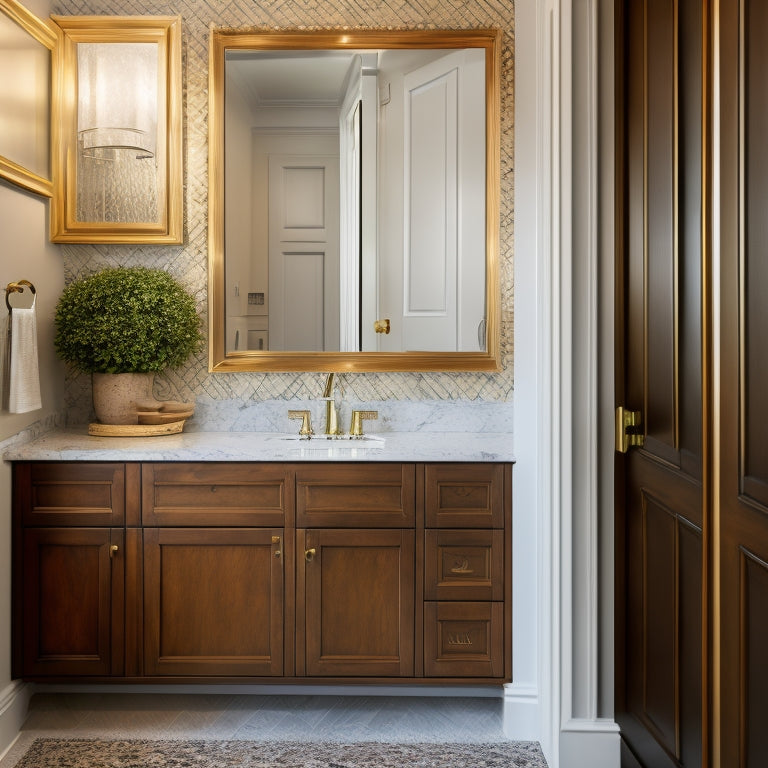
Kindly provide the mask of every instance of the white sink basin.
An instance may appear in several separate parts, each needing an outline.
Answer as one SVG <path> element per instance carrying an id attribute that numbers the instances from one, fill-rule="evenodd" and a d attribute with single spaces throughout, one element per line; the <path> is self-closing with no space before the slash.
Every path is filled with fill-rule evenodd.
<path id="1" fill-rule="evenodd" d="M 346 435 L 339 435 L 335 436 L 320 434 L 316 434 L 308 436 L 303 436 L 296 434 L 278 436 L 276 439 L 297 442 L 301 447 L 310 448 L 327 449 L 333 447 L 350 449 L 355 448 L 384 448 L 385 438 L 373 435 L 354 436 Z"/>

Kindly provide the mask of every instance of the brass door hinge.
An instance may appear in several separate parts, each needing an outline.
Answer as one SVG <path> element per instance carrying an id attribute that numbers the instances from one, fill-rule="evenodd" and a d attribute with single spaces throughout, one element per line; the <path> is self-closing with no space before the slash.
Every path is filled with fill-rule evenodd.
<path id="1" fill-rule="evenodd" d="M 627 452 L 630 446 L 635 446 L 642 447 L 644 444 L 644 435 L 642 431 L 642 420 L 640 411 L 631 411 L 621 406 L 616 408 L 615 425 L 615 445 L 616 451 L 623 453 Z"/>

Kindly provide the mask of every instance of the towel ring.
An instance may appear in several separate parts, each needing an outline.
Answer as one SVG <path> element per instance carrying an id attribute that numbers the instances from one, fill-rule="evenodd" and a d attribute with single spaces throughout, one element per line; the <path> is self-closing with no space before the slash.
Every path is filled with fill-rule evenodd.
<path id="1" fill-rule="evenodd" d="M 13 309 L 9 301 L 10 294 L 16 292 L 23 293 L 24 289 L 24 285 L 28 287 L 33 295 L 36 295 L 36 290 L 33 284 L 27 280 L 21 280 L 17 282 L 12 282 L 7 285 L 5 291 L 5 302 L 9 312 Z"/>

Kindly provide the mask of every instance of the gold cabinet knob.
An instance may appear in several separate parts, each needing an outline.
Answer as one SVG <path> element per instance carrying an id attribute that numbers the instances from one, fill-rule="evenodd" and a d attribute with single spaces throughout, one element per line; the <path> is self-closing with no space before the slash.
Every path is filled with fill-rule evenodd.
<path id="1" fill-rule="evenodd" d="M 383 319 L 374 321 L 374 329 L 377 334 L 383 333 L 384 334 L 389 334 L 391 329 L 390 323 L 390 319 L 387 318 Z"/>
<path id="2" fill-rule="evenodd" d="M 311 562 L 314 558 L 316 553 L 316 549 L 315 548 L 306 549 L 304 554 L 306 562 Z"/>
<path id="3" fill-rule="evenodd" d="M 110 546 L 109 550 L 109 554 L 110 558 L 113 558 L 115 554 L 119 551 L 119 549 L 118 545 L 114 544 Z"/>

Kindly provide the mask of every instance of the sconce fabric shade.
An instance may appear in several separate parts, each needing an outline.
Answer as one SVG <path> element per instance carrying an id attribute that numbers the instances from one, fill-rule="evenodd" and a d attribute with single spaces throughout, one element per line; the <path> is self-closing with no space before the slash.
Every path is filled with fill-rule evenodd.
<path id="1" fill-rule="evenodd" d="M 123 149 L 137 152 L 137 160 L 155 156 L 157 145 L 158 83 L 159 49 L 156 43 L 79 43 L 77 47 L 78 67 L 78 136 L 83 153 L 88 156 L 99 157 L 112 150 Z"/>

